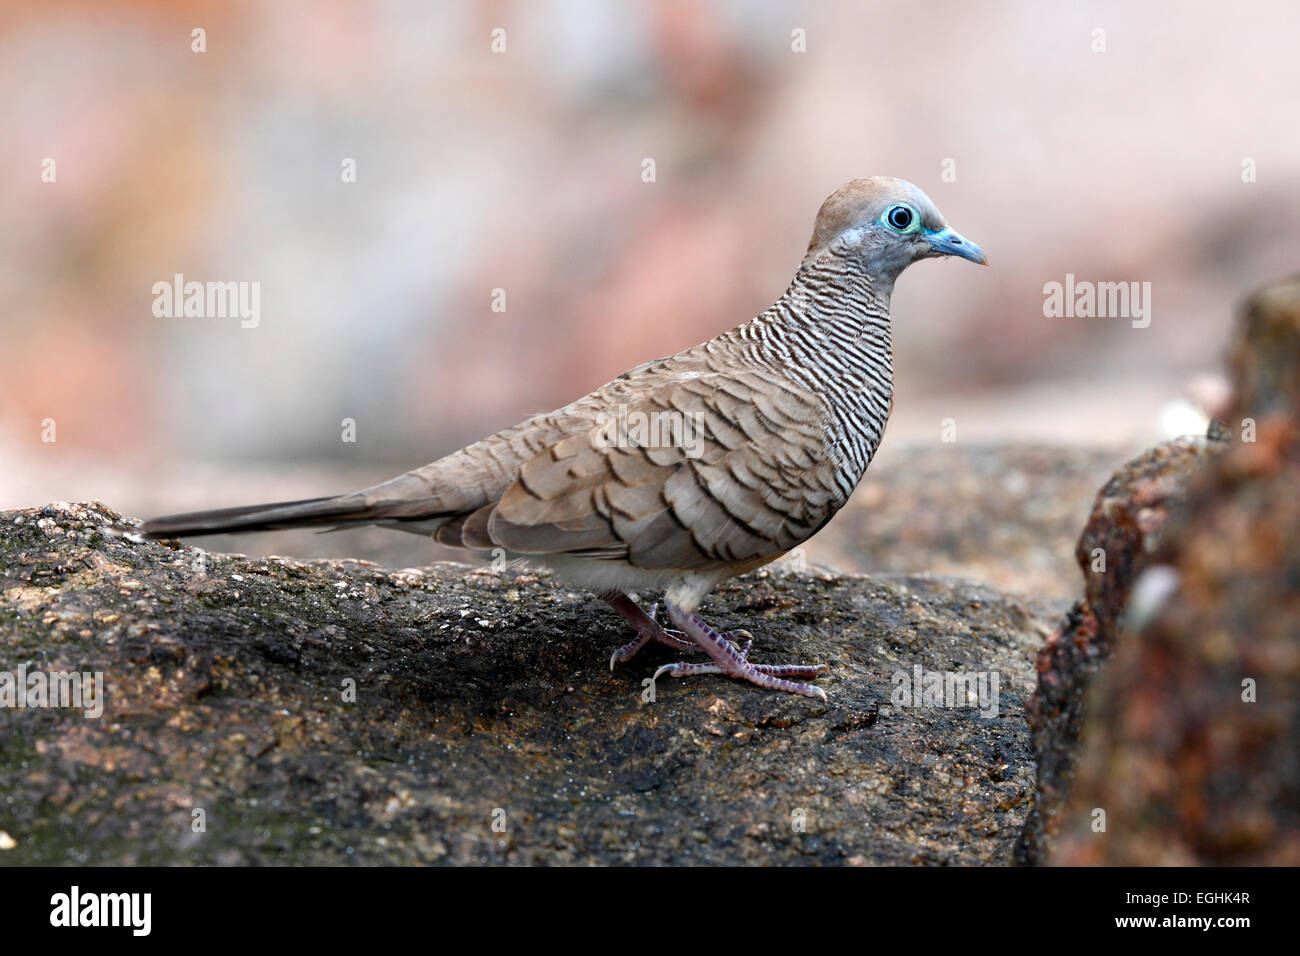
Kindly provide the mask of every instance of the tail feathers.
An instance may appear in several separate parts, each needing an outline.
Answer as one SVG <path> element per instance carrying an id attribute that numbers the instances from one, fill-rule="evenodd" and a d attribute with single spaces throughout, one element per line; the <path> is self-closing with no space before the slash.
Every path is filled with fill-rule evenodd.
<path id="1" fill-rule="evenodd" d="M 146 538 L 160 539 L 211 534 L 248 532 L 321 525 L 334 525 L 351 521 L 364 521 L 371 510 L 358 496 L 345 495 L 196 512 L 166 516 L 146 521 L 141 530 Z"/>

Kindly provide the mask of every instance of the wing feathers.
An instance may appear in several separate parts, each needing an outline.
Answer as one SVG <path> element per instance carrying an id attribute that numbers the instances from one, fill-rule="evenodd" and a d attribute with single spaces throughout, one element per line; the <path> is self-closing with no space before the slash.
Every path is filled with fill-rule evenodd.
<path id="1" fill-rule="evenodd" d="M 517 480 L 504 492 L 486 520 L 486 532 L 492 543 L 520 553 L 578 553 L 621 558 L 646 569 L 697 569 L 775 557 L 796 545 L 824 523 L 839 505 L 832 463 L 825 449 L 820 400 L 771 374 L 699 375 L 668 381 L 625 407 L 628 422 L 638 413 L 652 423 L 647 433 L 655 440 L 670 435 L 676 441 L 642 446 L 633 441 L 608 442 L 610 432 L 594 424 L 587 433 L 568 436 L 524 461 Z M 654 416 L 666 413 L 678 415 L 673 428 Z"/>
<path id="2" fill-rule="evenodd" d="M 719 355 L 714 343 L 638 368 L 558 412 L 531 419 L 405 475 L 349 496 L 158 520 L 146 529 L 154 534 L 334 523 L 429 523 L 438 542 L 481 550 L 500 547 L 519 554 L 567 554 L 623 560 L 648 570 L 712 569 L 768 560 L 792 548 L 823 524 L 843 502 L 826 442 L 826 409 L 822 399 L 772 369 L 737 365 L 737 352 Z M 609 427 L 614 410 L 647 428 L 625 434 Z"/>

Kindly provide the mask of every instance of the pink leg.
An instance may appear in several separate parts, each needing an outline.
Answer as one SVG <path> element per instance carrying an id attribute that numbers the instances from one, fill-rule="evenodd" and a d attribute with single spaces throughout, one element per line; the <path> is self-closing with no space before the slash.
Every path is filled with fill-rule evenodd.
<path id="1" fill-rule="evenodd" d="M 629 643 L 617 649 L 613 654 L 610 661 L 611 670 L 619 663 L 626 662 L 650 642 L 662 643 L 679 651 L 698 651 L 696 644 L 682 638 L 679 632 L 670 631 L 662 627 L 655 618 L 656 604 L 648 616 L 634 601 L 620 592 L 612 591 L 601 594 L 601 598 L 617 611 L 636 629 L 637 637 Z"/>
<path id="2" fill-rule="evenodd" d="M 814 679 L 829 672 L 827 665 L 756 665 L 748 661 L 749 643 L 742 649 L 734 644 L 730 638 L 747 632 L 717 632 L 695 615 L 667 603 L 668 614 L 673 623 L 711 657 L 715 663 L 681 663 L 665 665 L 654 674 L 655 679 L 664 674 L 675 677 L 697 674 L 720 674 L 747 681 L 761 687 L 826 700 L 826 693 L 819 687 L 787 679 L 792 678 Z"/>

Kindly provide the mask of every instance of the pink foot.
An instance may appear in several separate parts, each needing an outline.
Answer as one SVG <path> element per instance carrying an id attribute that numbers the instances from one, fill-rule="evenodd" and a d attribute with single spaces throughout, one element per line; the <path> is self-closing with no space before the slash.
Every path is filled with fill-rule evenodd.
<path id="1" fill-rule="evenodd" d="M 669 617 L 685 636 L 692 640 L 713 659 L 713 663 L 678 663 L 661 666 L 654 674 L 655 679 L 664 674 L 675 677 L 703 674 L 719 674 L 746 681 L 761 687 L 826 700 L 826 694 L 821 688 L 786 678 L 814 679 L 830 672 L 828 665 L 758 665 L 747 661 L 752 639 L 742 648 L 737 647 L 732 638 L 742 635 L 749 637 L 748 632 L 740 631 L 721 633 L 714 630 L 697 616 L 667 603 Z"/>

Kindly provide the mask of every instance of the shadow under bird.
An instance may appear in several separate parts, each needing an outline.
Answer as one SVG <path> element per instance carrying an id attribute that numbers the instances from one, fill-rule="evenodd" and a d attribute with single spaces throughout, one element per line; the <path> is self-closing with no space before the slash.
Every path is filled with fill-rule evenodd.
<path id="1" fill-rule="evenodd" d="M 600 594 L 635 630 L 636 638 L 613 653 L 611 664 L 627 661 L 651 641 L 707 656 L 709 661 L 666 664 L 655 675 L 723 674 L 766 688 L 826 699 L 823 689 L 807 682 L 828 672 L 826 665 L 754 663 L 748 659 L 752 636 L 741 630 L 719 633 L 695 614 L 703 599 L 720 581 L 772 562 L 812 536 L 846 503 L 878 447 L 893 402 L 890 298 L 896 278 L 914 260 L 950 255 L 987 265 L 983 251 L 950 228 L 924 192 L 902 179 L 878 177 L 853 180 L 835 191 L 820 208 L 808 250 L 786 292 L 762 315 L 686 351 L 638 366 L 563 408 L 536 416 L 392 480 L 350 494 L 162 517 L 146 522 L 142 532 L 153 539 L 310 526 L 374 525 L 428 535 L 443 544 L 479 551 L 501 549 Z M 626 592 L 660 589 L 671 630 L 640 608 Z M 668 422 L 669 428 L 630 429 L 628 423 Z"/>

